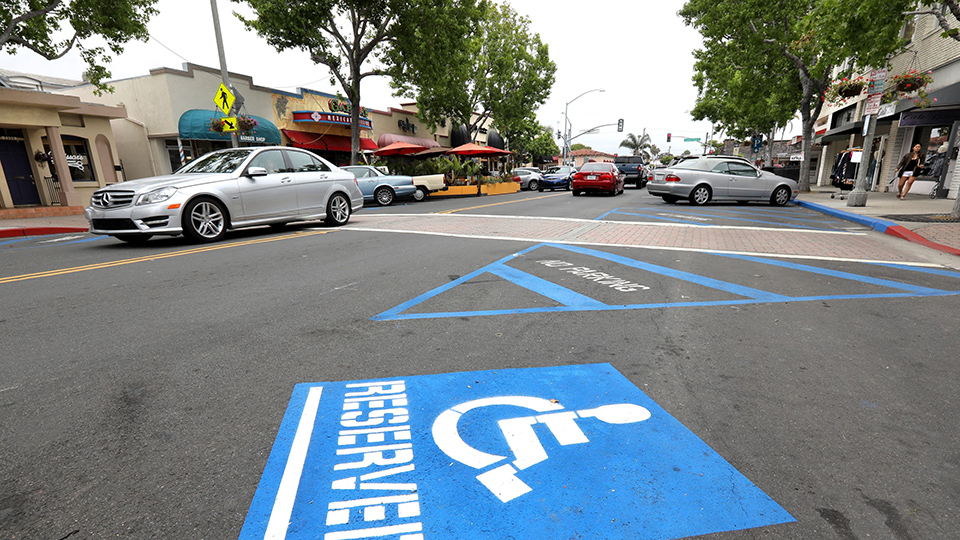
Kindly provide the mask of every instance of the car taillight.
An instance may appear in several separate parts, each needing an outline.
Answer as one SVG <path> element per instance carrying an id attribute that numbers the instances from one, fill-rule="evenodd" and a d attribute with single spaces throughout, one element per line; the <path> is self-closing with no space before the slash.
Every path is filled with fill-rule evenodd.
<path id="1" fill-rule="evenodd" d="M 603 173 L 600 175 L 600 179 L 605 180 L 609 180 L 613 179 L 613 174 L 609 173 Z"/>
<path id="2" fill-rule="evenodd" d="M 652 182 L 654 179 L 654 175 L 652 174 L 650 174 L 648 178 L 648 181 Z"/>
<path id="3" fill-rule="evenodd" d="M 681 181 L 681 178 L 673 174 L 667 174 L 664 180 L 667 182 L 677 182 Z"/>
<path id="4" fill-rule="evenodd" d="M 521 183 L 521 179 L 520 176 L 516 176 L 512 178 L 512 181 L 519 183 Z"/>

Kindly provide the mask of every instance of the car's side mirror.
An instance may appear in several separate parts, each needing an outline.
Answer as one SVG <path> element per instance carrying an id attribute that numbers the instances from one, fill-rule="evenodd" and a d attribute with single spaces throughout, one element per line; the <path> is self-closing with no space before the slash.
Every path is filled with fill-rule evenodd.
<path id="1" fill-rule="evenodd" d="M 261 176 L 265 176 L 268 174 L 266 168 L 262 167 L 248 167 L 246 174 L 246 176 L 253 177 Z"/>

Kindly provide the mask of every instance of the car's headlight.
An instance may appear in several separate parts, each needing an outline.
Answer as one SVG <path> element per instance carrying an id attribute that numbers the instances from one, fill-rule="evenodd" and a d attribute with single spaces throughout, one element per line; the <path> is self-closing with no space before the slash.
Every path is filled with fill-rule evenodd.
<path id="1" fill-rule="evenodd" d="M 135 205 L 142 205 L 158 203 L 168 200 L 176 193 L 177 189 L 173 187 L 165 187 L 140 195 Z"/>

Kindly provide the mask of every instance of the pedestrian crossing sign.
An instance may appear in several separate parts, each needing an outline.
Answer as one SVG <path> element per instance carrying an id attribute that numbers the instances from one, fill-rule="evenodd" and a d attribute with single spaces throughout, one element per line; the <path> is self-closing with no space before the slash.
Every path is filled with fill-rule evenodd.
<path id="1" fill-rule="evenodd" d="M 223 127 L 222 131 L 225 133 L 234 132 L 238 131 L 238 125 L 236 117 L 226 117 L 222 119 L 222 123 Z"/>
<path id="2" fill-rule="evenodd" d="M 236 98 L 234 94 L 222 83 L 221 83 L 216 94 L 215 95 L 214 102 L 219 109 L 226 115 L 230 113 Z"/>

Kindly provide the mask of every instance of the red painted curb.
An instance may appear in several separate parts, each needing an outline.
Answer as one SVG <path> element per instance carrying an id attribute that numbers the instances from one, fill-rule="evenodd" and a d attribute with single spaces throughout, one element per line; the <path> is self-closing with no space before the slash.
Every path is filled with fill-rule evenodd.
<path id="1" fill-rule="evenodd" d="M 960 256 L 960 249 L 947 246 L 933 242 L 914 232 L 900 225 L 887 227 L 885 233 L 894 236 L 938 250 L 947 253 Z"/>
<path id="2" fill-rule="evenodd" d="M 57 234 L 87 232 L 89 228 L 73 227 L 30 227 L 26 228 L 16 228 L 0 229 L 0 238 L 26 236 L 37 236 Z"/>

